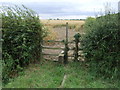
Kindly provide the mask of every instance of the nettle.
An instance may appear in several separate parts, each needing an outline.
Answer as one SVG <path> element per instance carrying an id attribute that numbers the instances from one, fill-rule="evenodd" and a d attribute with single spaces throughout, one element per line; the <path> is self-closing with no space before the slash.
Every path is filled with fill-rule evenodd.
<path id="1" fill-rule="evenodd" d="M 107 14 L 109 15 L 102 16 L 95 19 L 87 19 L 87 21 L 84 26 L 84 28 L 86 31 L 86 33 L 84 37 L 83 38 L 83 43 L 82 43 L 86 58 L 86 60 L 89 64 L 90 66 L 90 70 L 94 72 L 97 76 L 102 76 L 106 78 L 115 78 L 120 79 L 119 67 L 120 65 L 120 30 L 119 26 L 118 15 L 116 14 Z"/>
<path id="2" fill-rule="evenodd" d="M 3 54 L 3 59 L 2 57 L 3 63 L 3 81 L 8 81 L 9 77 L 12 77 L 12 73 L 14 72 L 18 72 L 20 70 L 25 66 L 32 62 L 39 61 L 40 61 L 41 47 L 41 42 L 44 35 L 43 25 L 40 23 L 39 16 L 33 11 L 29 9 L 24 6 L 20 7 L 16 6 L 3 6 L 2 8 L 1 6 L 2 22 L 2 29 L 3 47 L 2 46 Z"/>

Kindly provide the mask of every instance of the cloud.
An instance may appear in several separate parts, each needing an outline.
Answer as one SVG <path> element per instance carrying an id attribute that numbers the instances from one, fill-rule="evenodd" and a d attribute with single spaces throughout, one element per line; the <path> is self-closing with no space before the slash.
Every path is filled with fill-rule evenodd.
<path id="1" fill-rule="evenodd" d="M 21 0 L 4 0 L 5 3 L 11 3 L 19 5 L 23 4 L 29 8 L 33 9 L 35 11 L 39 14 L 40 14 L 41 18 L 55 18 L 59 17 L 64 18 L 76 18 L 76 17 L 80 18 L 84 18 L 88 16 L 96 16 L 94 15 L 99 13 L 98 12 L 104 11 L 104 9 L 105 3 L 109 2 L 113 3 L 111 5 L 116 12 L 117 10 L 117 4 L 119 0 L 23 0 L 25 1 Z"/>

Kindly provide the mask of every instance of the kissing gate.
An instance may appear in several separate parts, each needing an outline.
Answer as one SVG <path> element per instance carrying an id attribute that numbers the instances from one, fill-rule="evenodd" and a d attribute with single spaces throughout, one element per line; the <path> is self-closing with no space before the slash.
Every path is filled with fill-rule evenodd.
<path id="1" fill-rule="evenodd" d="M 66 35 L 65 40 L 59 41 L 55 41 L 51 40 L 43 41 L 43 44 L 41 45 L 42 47 L 42 56 L 58 56 L 57 59 L 58 62 L 63 62 L 61 63 L 67 64 L 68 62 L 68 57 L 73 57 L 74 62 L 75 61 L 79 61 L 79 56 L 84 56 L 78 52 L 83 49 L 81 48 L 79 48 L 80 38 L 81 37 L 79 33 L 75 34 L 74 36 L 74 40 L 73 40 L 69 42 L 68 41 L 68 23 L 66 23 L 66 34 L 65 32 Z M 64 48 L 58 47 L 45 46 L 44 44 L 45 42 L 54 43 L 52 42 L 56 43 L 60 43 L 64 44 Z M 43 51 L 44 49 L 57 50 L 62 50 L 61 53 L 57 54 L 49 53 L 51 54 L 45 53 Z M 74 52 L 72 56 L 70 56 L 68 55 L 68 51 L 69 51 L 72 50 Z M 69 45 L 70 44 L 72 44 L 70 43 L 74 44 L 74 47 L 70 48 Z"/>

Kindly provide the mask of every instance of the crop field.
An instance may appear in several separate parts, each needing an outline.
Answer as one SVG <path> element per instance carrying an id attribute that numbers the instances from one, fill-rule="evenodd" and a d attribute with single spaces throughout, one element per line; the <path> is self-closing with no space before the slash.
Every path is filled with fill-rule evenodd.
<path id="1" fill-rule="evenodd" d="M 52 40 L 58 39 L 56 40 L 58 40 L 64 37 L 65 37 L 65 32 L 66 22 L 68 22 L 69 36 L 69 38 L 73 37 L 74 34 L 78 32 L 82 34 L 83 33 L 84 33 L 83 27 L 85 22 L 86 21 L 78 20 L 41 20 L 41 21 L 43 24 L 47 29 L 47 30 L 49 33 L 47 37 L 45 37 L 45 40 L 49 40 L 47 39 Z"/>
<path id="2" fill-rule="evenodd" d="M 82 26 L 85 22 L 86 21 L 78 20 L 41 20 L 42 23 L 46 26 L 59 27 L 66 26 L 66 22 L 70 23 L 69 24 L 69 28 L 76 28 L 77 31 L 77 27 L 82 27 Z"/>

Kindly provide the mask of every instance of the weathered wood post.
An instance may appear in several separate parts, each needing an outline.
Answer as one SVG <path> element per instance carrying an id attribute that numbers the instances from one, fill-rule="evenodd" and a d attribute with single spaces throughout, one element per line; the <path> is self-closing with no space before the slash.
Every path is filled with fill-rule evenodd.
<path id="1" fill-rule="evenodd" d="M 43 42 L 42 33 L 41 29 L 42 31 L 42 27 L 40 27 L 40 32 L 39 30 L 40 35 L 40 39 L 39 42 L 40 46 L 39 49 L 40 49 L 39 53 L 40 57 L 39 56 L 40 62 L 43 58 L 43 54 L 42 52 L 43 46 L 42 48 Z"/>
<path id="2" fill-rule="evenodd" d="M 75 39 L 75 51 L 74 55 L 75 53 L 74 61 L 78 61 L 78 57 L 79 45 L 78 46 L 79 42 L 80 34 L 78 32 L 77 35 L 76 33 L 74 37 Z"/>
<path id="3" fill-rule="evenodd" d="M 68 21 L 66 24 L 66 39 L 65 44 L 64 57 L 64 64 L 67 64 L 68 62 L 68 49 L 69 51 L 68 44 Z"/>

